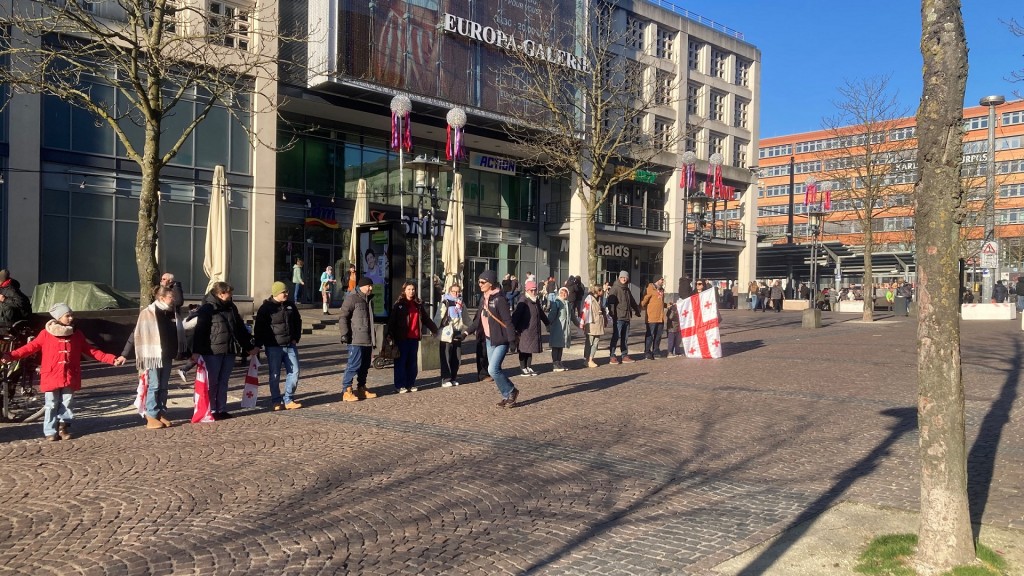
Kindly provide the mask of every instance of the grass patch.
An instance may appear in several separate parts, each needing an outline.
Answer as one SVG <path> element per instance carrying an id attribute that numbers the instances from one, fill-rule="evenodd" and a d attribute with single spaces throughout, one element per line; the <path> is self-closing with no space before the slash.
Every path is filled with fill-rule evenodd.
<path id="1" fill-rule="evenodd" d="M 868 576 L 916 576 L 916 571 L 909 566 L 916 550 L 917 538 L 915 534 L 882 535 L 871 541 L 859 558 L 855 571 Z M 1006 560 L 989 548 L 981 544 L 976 544 L 977 556 L 982 564 L 955 568 L 942 576 L 1009 576 Z"/>

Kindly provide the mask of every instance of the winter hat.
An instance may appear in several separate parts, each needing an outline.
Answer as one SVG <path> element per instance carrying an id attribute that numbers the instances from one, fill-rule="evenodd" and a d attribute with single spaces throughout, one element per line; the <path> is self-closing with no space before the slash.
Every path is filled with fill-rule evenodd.
<path id="1" fill-rule="evenodd" d="M 628 271 L 624 270 L 621 270 L 619 274 L 618 278 L 624 278 L 629 279 L 630 275 Z"/>
<path id="2" fill-rule="evenodd" d="M 486 270 L 479 275 L 478 279 L 489 283 L 494 286 L 497 286 L 497 276 L 495 271 L 491 270 Z"/>
<path id="3" fill-rule="evenodd" d="M 68 314 L 72 312 L 71 308 L 65 303 L 56 303 L 49 308 L 49 313 L 53 319 L 58 320 L 66 314 Z"/>
<path id="4" fill-rule="evenodd" d="M 537 282 L 532 280 L 528 280 L 525 284 L 525 288 L 527 291 L 532 290 L 536 290 L 537 288 Z"/>
<path id="5" fill-rule="evenodd" d="M 3 282 L 9 279 L 9 271 L 6 269 L 0 269 L 0 282 Z"/>
<path id="6" fill-rule="evenodd" d="M 288 293 L 287 286 L 282 281 L 277 281 L 272 284 L 271 291 L 271 295 L 274 296 L 281 293 Z"/>
<path id="7" fill-rule="evenodd" d="M 356 287 L 358 288 L 366 286 L 373 286 L 373 281 L 369 277 L 363 276 L 357 281 Z"/>

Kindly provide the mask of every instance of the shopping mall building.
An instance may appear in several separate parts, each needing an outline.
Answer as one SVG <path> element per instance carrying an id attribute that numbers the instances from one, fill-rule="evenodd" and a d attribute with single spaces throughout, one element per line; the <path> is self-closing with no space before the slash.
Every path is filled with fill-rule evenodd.
<path id="1" fill-rule="evenodd" d="M 308 36 L 308 42 L 282 41 L 277 48 L 283 60 L 303 65 L 282 68 L 280 82 L 253 82 L 262 95 L 282 102 L 278 114 L 233 115 L 222 109 L 209 117 L 163 175 L 159 264 L 176 273 L 191 297 L 202 295 L 208 281 L 202 270 L 208 199 L 214 166 L 225 165 L 230 191 L 231 281 L 239 297 L 263 298 L 273 280 L 290 280 L 294 260 L 304 258 L 307 286 L 313 285 L 326 264 L 342 271 L 349 260 L 352 215 L 360 181 L 364 181 L 372 220 L 405 221 L 410 230 L 426 230 L 424 255 L 439 257 L 450 190 L 450 172 L 440 171 L 435 198 L 406 163 L 421 157 L 445 161 L 446 115 L 454 107 L 466 110 L 465 156 L 457 165 L 464 180 L 465 276 L 490 268 L 504 274 L 586 278 L 589 247 L 572 178 L 536 177 L 515 154 L 502 126 L 508 94 L 498 91 L 494 77 L 504 49 L 494 38 L 529 41 L 531 15 L 560 9 L 566 29 L 575 30 L 579 14 L 554 2 L 521 2 L 293 0 L 279 3 L 281 32 Z M 672 292 L 676 279 L 690 273 L 694 226 L 680 182 L 680 156 L 685 149 L 696 153 L 700 187 L 713 152 L 722 156 L 722 184 L 736 190 L 736 199 L 715 201 L 708 211 L 702 244 L 704 254 L 721 254 L 741 284 L 754 277 L 755 255 L 756 180 L 749 167 L 756 162 L 761 61 L 760 52 L 737 32 L 664 2 L 636 2 L 614 12 L 625 32 L 621 53 L 644 67 L 650 90 L 671 85 L 674 97 L 648 114 L 643 130 L 693 131 L 669 162 L 636 171 L 632 181 L 618 185 L 597 218 L 597 247 L 602 280 L 628 269 L 638 285 L 664 274 Z M 134 251 L 139 177 L 110 132 L 83 113 L 51 98 L 19 94 L 4 115 L 0 159 L 4 172 L 0 261 L 28 287 L 48 281 L 89 280 L 107 283 L 130 293 L 138 291 Z M 401 155 L 392 147 L 391 101 L 396 95 L 409 96 L 412 151 Z M 202 5 L 236 5 L 244 19 L 244 2 L 191 0 Z M 244 129 L 254 131 L 260 144 L 252 147 Z M 188 122 L 188 107 L 171 122 Z M 247 95 L 239 94 L 235 104 L 244 109 Z"/>

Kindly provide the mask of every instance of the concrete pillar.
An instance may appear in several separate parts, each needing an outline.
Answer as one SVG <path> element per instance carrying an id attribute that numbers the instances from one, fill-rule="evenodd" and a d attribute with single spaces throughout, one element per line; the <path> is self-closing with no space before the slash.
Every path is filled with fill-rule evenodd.
<path id="1" fill-rule="evenodd" d="M 685 230 L 686 232 L 684 191 L 678 186 L 678 177 L 673 173 L 666 185 L 666 204 L 664 208 L 668 217 L 670 237 L 664 246 L 663 259 L 663 272 L 667 296 L 675 295 L 679 280 L 685 273 L 687 264 L 686 263 Z"/>
<path id="2" fill-rule="evenodd" d="M 582 201 L 575 192 L 571 197 L 570 208 L 569 235 L 568 243 L 569 247 L 569 267 L 568 274 L 581 276 L 583 286 L 590 286 L 589 267 L 588 260 L 590 252 L 591 242 L 586 229 L 586 216 Z M 583 186 L 576 178 L 573 186 Z M 589 188 L 584 188 L 584 193 L 589 195 Z"/>
<path id="3" fill-rule="evenodd" d="M 271 77 L 257 77 L 255 83 L 253 109 L 257 111 L 252 120 L 255 146 L 252 157 L 252 170 L 255 193 L 251 194 L 250 229 L 250 291 L 255 303 L 262 302 L 269 294 L 271 285 L 274 281 L 288 278 L 274 278 L 276 252 L 274 248 L 277 194 L 265 192 L 276 190 L 277 123 L 278 79 Z M 257 47 L 270 57 L 276 56 L 278 49 L 276 37 L 277 3 L 263 5 L 262 10 L 272 11 L 272 14 L 260 14 L 259 23 L 261 27 L 275 29 L 262 31 L 258 38 L 266 38 L 267 42 Z"/>
<path id="4" fill-rule="evenodd" d="M 738 262 L 738 285 L 745 290 L 749 283 L 756 278 L 757 244 L 757 197 L 758 191 L 756 183 L 749 185 L 741 200 L 743 217 L 744 237 L 745 244 L 739 255 Z"/>
<path id="5" fill-rule="evenodd" d="M 41 158 L 40 154 L 42 133 L 41 114 L 42 100 L 40 96 L 13 91 L 8 109 L 9 134 L 12 135 L 7 176 L 7 191 L 8 203 L 5 215 L 7 220 L 7 264 L 12 276 L 21 283 L 22 291 L 30 296 L 40 279 L 41 257 L 40 247 L 41 207 Z M 29 40 L 16 28 L 12 28 L 11 33 L 16 36 L 15 45 Z"/>

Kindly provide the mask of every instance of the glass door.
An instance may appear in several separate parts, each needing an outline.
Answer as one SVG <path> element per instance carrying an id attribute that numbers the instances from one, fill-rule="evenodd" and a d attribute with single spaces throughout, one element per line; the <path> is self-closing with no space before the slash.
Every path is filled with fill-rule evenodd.
<path id="1" fill-rule="evenodd" d="M 493 269 L 490 264 L 491 260 L 483 258 L 472 258 L 467 261 L 467 274 L 464 281 L 466 285 L 463 288 L 463 296 L 464 302 L 467 307 L 475 308 L 479 307 L 481 296 L 477 280 L 484 271 L 489 269 Z"/>
<path id="2" fill-rule="evenodd" d="M 320 305 L 322 301 L 320 290 L 321 285 L 320 279 L 327 266 L 334 266 L 334 246 L 325 244 L 307 244 L 306 256 L 304 270 L 306 285 L 304 300 L 315 305 Z M 336 283 L 332 292 L 332 307 L 338 291 Z M 334 270 L 335 278 L 338 278 L 338 271 Z"/>

